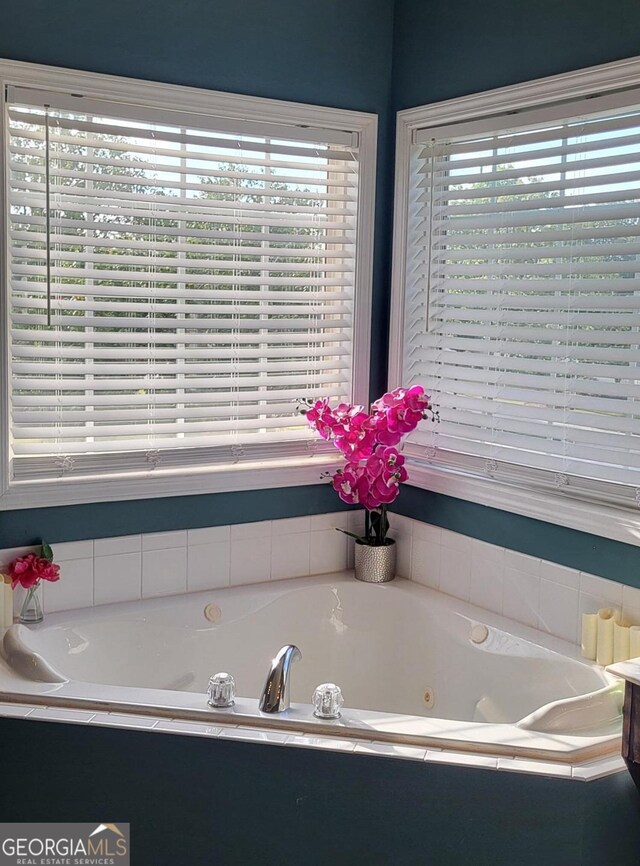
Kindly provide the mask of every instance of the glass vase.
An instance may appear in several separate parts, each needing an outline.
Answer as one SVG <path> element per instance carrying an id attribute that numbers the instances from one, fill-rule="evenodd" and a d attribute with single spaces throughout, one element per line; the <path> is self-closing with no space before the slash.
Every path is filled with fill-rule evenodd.
<path id="1" fill-rule="evenodd" d="M 20 611 L 19 622 L 23 624 L 32 624 L 42 622 L 44 618 L 41 601 L 41 585 L 39 580 L 36 584 L 26 590 L 26 595 Z"/>

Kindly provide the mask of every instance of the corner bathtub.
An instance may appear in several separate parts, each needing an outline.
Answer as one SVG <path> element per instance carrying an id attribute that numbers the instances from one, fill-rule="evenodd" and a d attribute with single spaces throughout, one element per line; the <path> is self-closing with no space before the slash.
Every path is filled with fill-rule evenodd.
<path id="1" fill-rule="evenodd" d="M 387 585 L 360 584 L 346 573 L 97 607 L 51 615 L 39 626 L 12 625 L 3 641 L 4 671 L 0 673 L 0 699 L 93 708 L 284 729 L 501 755 L 522 756 L 573 763 L 618 751 L 623 683 L 578 656 L 576 647 L 401 578 Z M 261 714 L 257 703 L 272 657 L 287 642 L 299 646 L 303 659 L 291 668 L 291 709 L 276 715 Z M 329 680 L 341 686 L 345 701 L 342 718 L 328 721 L 314 718 L 310 702 L 314 687 Z M 239 696 L 231 709 L 211 709 L 206 702 L 208 677 L 222 670 L 234 675 Z"/>

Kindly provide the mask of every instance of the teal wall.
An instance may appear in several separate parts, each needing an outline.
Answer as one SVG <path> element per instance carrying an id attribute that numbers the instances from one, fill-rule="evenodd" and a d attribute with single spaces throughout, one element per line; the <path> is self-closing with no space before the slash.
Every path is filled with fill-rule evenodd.
<path id="1" fill-rule="evenodd" d="M 2 4 L 0 11 L 0 57 L 10 59 L 376 113 L 380 122 L 376 236 L 374 270 L 372 340 L 376 347 L 371 370 L 371 394 L 379 395 L 384 386 L 386 367 L 391 175 L 386 169 L 391 163 L 392 126 L 390 108 L 393 17 L 393 0 L 279 0 L 275 3 L 264 0 L 116 0 L 89 3 L 78 0 L 24 0 Z M 0 548 L 21 544 L 43 537 L 58 541 L 132 533 L 325 512 L 339 507 L 337 499 L 322 485 L 265 492 L 152 499 L 133 502 L 0 512 Z"/>
<path id="2" fill-rule="evenodd" d="M 357 0 L 279 0 L 277 5 L 259 0 L 239 0 L 225 4 L 211 0 L 115 0 L 102 4 L 88 4 L 75 0 L 23 0 L 4 15 L 0 29 L 0 57 L 374 112 L 380 117 L 379 158 L 372 336 L 372 396 L 384 389 L 387 355 L 393 138 L 395 119 L 391 111 L 640 54 L 640 2 L 636 0 L 538 0 L 534 4 L 505 0 Z M 26 510 L 0 513 L 0 547 L 31 542 L 42 536 L 58 541 L 325 512 L 341 507 L 331 490 L 321 484 L 310 487 Z M 640 548 L 407 487 L 396 505 L 401 513 L 611 578 L 640 586 Z"/>
<path id="3" fill-rule="evenodd" d="M 640 2 L 636 0 L 537 0 L 531 3 L 519 0 L 396 0 L 395 16 L 392 103 L 396 110 L 448 99 L 640 54 Z M 632 585 L 640 586 L 640 548 L 411 487 L 405 487 L 395 507 L 398 512 L 494 543 Z"/>
<path id="4" fill-rule="evenodd" d="M 629 774 L 623 773 L 587 783 L 543 776 L 263 744 L 82 725 L 0 718 L 0 742 L 5 743 L 0 809 L 3 822 L 97 822 L 104 819 L 131 823 L 131 862 L 137 866 L 371 866 L 637 866 L 640 847 L 640 800 Z"/>
<path id="5" fill-rule="evenodd" d="M 395 512 L 494 544 L 633 586 L 640 587 L 640 548 L 636 546 L 485 506 L 405 485 L 393 508 Z"/>
<path id="6" fill-rule="evenodd" d="M 481 0 L 396 0 L 394 44 L 393 107 L 398 110 L 634 56 L 640 53 L 640 2 L 634 0 Z"/>

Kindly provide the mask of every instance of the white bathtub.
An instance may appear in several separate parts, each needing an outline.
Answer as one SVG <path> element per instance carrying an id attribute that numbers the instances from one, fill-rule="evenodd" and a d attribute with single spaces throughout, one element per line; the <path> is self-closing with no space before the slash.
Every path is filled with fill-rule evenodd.
<path id="1" fill-rule="evenodd" d="M 214 718 L 220 722 L 275 726 L 295 731 L 331 732 L 360 739 L 385 740 L 496 754 L 522 755 L 572 763 L 619 750 L 622 683 L 580 658 L 574 646 L 402 579 L 383 586 L 357 583 L 349 573 L 219 590 L 50 615 L 36 627 L 12 626 L 4 636 L 3 651 L 6 662 L 0 676 L 1 700 L 20 700 L 106 708 L 192 719 Z M 291 668 L 291 710 L 275 715 L 260 714 L 257 703 L 272 656 L 287 642 L 299 646 L 303 659 Z M 342 719 L 324 722 L 313 717 L 310 702 L 315 685 L 335 681 L 343 690 L 345 705 Z M 216 710 L 207 706 L 205 694 L 209 675 L 226 670 L 235 676 L 239 696 L 233 709 Z M 208 622 L 203 610 L 212 603 L 219 609 L 219 621 Z"/>

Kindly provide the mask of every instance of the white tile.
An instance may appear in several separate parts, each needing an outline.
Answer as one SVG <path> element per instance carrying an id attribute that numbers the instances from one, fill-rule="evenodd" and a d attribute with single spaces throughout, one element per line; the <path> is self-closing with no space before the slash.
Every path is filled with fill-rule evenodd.
<path id="1" fill-rule="evenodd" d="M 572 768 L 572 778 L 583 781 L 591 781 L 621 772 L 626 771 L 626 766 L 621 756 L 616 755 L 580 765 L 577 765 Z"/>
<path id="2" fill-rule="evenodd" d="M 411 573 L 412 529 L 413 521 L 409 518 L 400 515 L 392 514 L 390 517 L 390 531 L 389 536 L 396 541 L 396 571 L 397 575 L 405 578 L 410 579 Z"/>
<path id="3" fill-rule="evenodd" d="M 161 532 L 142 535 L 142 551 L 150 550 L 178 548 L 187 545 L 187 531 L 185 530 Z"/>
<path id="4" fill-rule="evenodd" d="M 16 717 L 25 718 L 34 710 L 33 706 L 17 704 L 0 704 L 0 717 Z"/>
<path id="5" fill-rule="evenodd" d="M 472 539 L 471 550 L 472 561 L 478 560 L 483 561 L 499 562 L 501 567 L 504 567 L 505 550 L 503 547 L 476 539 Z"/>
<path id="6" fill-rule="evenodd" d="M 445 529 L 441 529 L 440 544 L 449 549 L 468 553 L 471 549 L 473 539 L 468 536 Z"/>
<path id="7" fill-rule="evenodd" d="M 500 556 L 484 558 L 475 554 L 475 547 L 472 552 L 470 587 L 470 601 L 474 604 L 491 611 L 498 613 L 502 613 L 502 606 L 504 575 L 504 557 Z"/>
<path id="8" fill-rule="evenodd" d="M 310 536 L 310 557 L 309 574 L 319 574 L 343 571 L 347 566 L 347 556 L 348 546 L 352 546 L 353 540 L 337 529 L 313 531 Z"/>
<path id="9" fill-rule="evenodd" d="M 216 542 L 191 546 L 187 550 L 187 590 L 190 592 L 224 587 L 229 585 L 230 563 L 230 541 L 220 541 Z"/>
<path id="10" fill-rule="evenodd" d="M 443 530 L 439 527 L 417 521 L 413 521 L 412 533 L 414 538 L 435 545 L 440 545 Z"/>
<path id="11" fill-rule="evenodd" d="M 422 761 L 425 759 L 427 749 L 411 746 L 406 746 L 387 743 L 381 743 L 373 742 L 371 743 L 359 743 L 354 750 L 356 754 L 376 755 L 380 756 Z"/>
<path id="12" fill-rule="evenodd" d="M 411 534 L 397 538 L 396 539 L 397 556 L 396 559 L 396 571 L 398 576 L 403 577 L 407 579 L 411 579 L 411 571 L 412 549 L 413 540 Z M 395 533 L 392 532 L 390 536 L 395 537 Z"/>
<path id="13" fill-rule="evenodd" d="M 572 643 L 578 643 L 578 616 L 579 594 L 577 589 L 543 579 L 540 582 L 539 619 L 539 628 Z"/>
<path id="14" fill-rule="evenodd" d="M 503 589 L 503 615 L 526 625 L 537 627 L 538 623 L 539 595 L 539 578 L 535 575 L 506 567 L 505 571 Z"/>
<path id="15" fill-rule="evenodd" d="M 526 773 L 563 778 L 571 778 L 572 772 L 571 766 L 567 764 L 530 760 L 519 758 L 498 758 L 498 770 L 512 772 Z"/>
<path id="16" fill-rule="evenodd" d="M 117 554 L 134 553 L 141 551 L 141 535 L 131 535 L 118 537 L 97 539 L 94 542 L 94 555 L 98 557 Z"/>
<path id="17" fill-rule="evenodd" d="M 95 605 L 135 600 L 141 598 L 141 552 L 97 557 L 94 562 L 94 601 Z"/>
<path id="18" fill-rule="evenodd" d="M 422 540 L 414 535 L 412 542 L 411 579 L 424 585 L 437 589 L 440 581 L 441 549 L 440 545 L 430 543 Z"/>
<path id="19" fill-rule="evenodd" d="M 15 559 L 29 554 L 38 552 L 38 546 L 32 546 L 13 547 L 0 550 L 0 566 L 7 566 Z"/>
<path id="20" fill-rule="evenodd" d="M 144 551 L 142 557 L 142 597 L 147 598 L 184 593 L 187 588 L 187 552 L 185 547 L 169 549 Z"/>
<path id="21" fill-rule="evenodd" d="M 83 540 L 81 541 L 57 543 L 52 545 L 54 556 L 54 561 L 58 563 L 70 560 L 92 558 L 94 554 L 94 544 L 93 540 Z"/>
<path id="22" fill-rule="evenodd" d="M 227 541 L 227 543 L 230 539 L 230 525 L 217 526 L 193 529 L 189 529 L 187 533 L 188 544 L 189 546 Z"/>
<path id="23" fill-rule="evenodd" d="M 431 763 L 438 763 L 455 765 L 459 765 L 472 768 L 489 769 L 497 769 L 497 758 L 469 753 L 460 753 L 449 751 L 439 751 L 428 749 L 425 760 Z"/>
<path id="24" fill-rule="evenodd" d="M 601 607 L 606 606 L 622 608 L 622 584 L 603 578 L 583 572 L 580 573 L 580 592 L 601 600 Z"/>
<path id="25" fill-rule="evenodd" d="M 622 591 L 622 606 L 624 621 L 626 625 L 640 625 L 640 589 L 626 585 L 624 585 Z"/>
<path id="26" fill-rule="evenodd" d="M 201 723 L 176 720 L 160 720 L 153 728 L 154 731 L 160 731 L 170 733 L 214 737 L 219 735 L 222 729 L 221 728 Z"/>
<path id="27" fill-rule="evenodd" d="M 341 512 L 335 512 L 324 514 L 313 515 L 311 518 L 311 531 L 317 531 L 340 528 L 349 530 L 349 512 L 343 511 Z"/>
<path id="28" fill-rule="evenodd" d="M 236 585 L 251 584 L 270 580 L 271 574 L 271 537 L 256 538 L 253 543 L 247 544 L 245 539 L 232 539 L 231 546 L 230 571 L 230 585 Z"/>
<path id="29" fill-rule="evenodd" d="M 149 729 L 154 728 L 159 721 L 152 717 L 113 713 L 99 712 L 92 718 L 92 723 L 107 726 L 128 728 Z"/>
<path id="30" fill-rule="evenodd" d="M 515 570 L 539 577 L 541 562 L 539 558 L 534 557 L 511 550 L 505 549 L 505 568 Z"/>
<path id="31" fill-rule="evenodd" d="M 389 517 L 391 531 L 397 535 L 397 537 L 410 538 L 413 532 L 413 523 L 412 519 L 399 514 L 391 514 Z"/>
<path id="32" fill-rule="evenodd" d="M 469 550 L 452 549 L 442 546 L 441 551 L 440 576 L 439 590 L 447 594 L 463 600 L 469 600 L 470 590 L 471 558 Z"/>
<path id="33" fill-rule="evenodd" d="M 263 730 L 238 727 L 240 728 L 225 728 L 220 735 L 220 738 L 242 740 L 247 740 L 256 742 L 284 744 L 288 738 L 288 734 L 267 730 Z"/>
<path id="34" fill-rule="evenodd" d="M 571 588 L 578 589 L 580 584 L 580 571 L 544 560 L 540 562 L 540 577 L 546 580 L 554 582 Z"/>
<path id="35" fill-rule="evenodd" d="M 311 520 L 310 516 L 301 516 L 299 517 L 275 520 L 272 521 L 272 535 L 276 535 L 309 532 L 311 527 Z"/>
<path id="36" fill-rule="evenodd" d="M 611 607 L 621 615 L 621 606 L 612 603 L 605 599 L 596 597 L 584 592 L 580 591 L 578 605 L 579 611 L 578 611 L 580 620 L 582 615 L 586 613 L 592 614 L 603 608 Z M 618 618 L 618 613 L 615 617 Z"/>
<path id="37" fill-rule="evenodd" d="M 286 740 L 287 745 L 306 748 L 316 748 L 336 751 L 351 752 L 355 751 L 356 743 L 348 740 L 328 737 L 316 737 L 300 735 L 288 736 Z"/>
<path id="38" fill-rule="evenodd" d="M 348 512 L 349 518 L 349 531 L 358 535 L 363 535 L 365 528 L 365 509 L 359 508 Z"/>
<path id="39" fill-rule="evenodd" d="M 263 521 L 232 525 L 230 531 L 230 536 L 232 541 L 239 539 L 247 539 L 269 537 L 272 531 L 272 522 L 268 520 Z"/>
<path id="40" fill-rule="evenodd" d="M 74 709 L 48 707 L 46 708 L 36 708 L 33 712 L 29 714 L 29 719 L 34 719 L 54 721 L 61 721 L 82 723 L 86 723 L 94 718 L 94 713 L 90 711 L 85 711 Z"/>
<path id="41" fill-rule="evenodd" d="M 275 534 L 272 539 L 271 554 L 271 579 L 275 580 L 305 576 L 310 573 L 310 541 L 311 533 L 302 531 L 289 534 Z"/>
<path id="42" fill-rule="evenodd" d="M 93 572 L 94 564 L 93 558 L 65 560 L 60 561 L 60 579 L 56 582 L 43 582 L 44 602 L 45 610 L 49 613 L 92 606 L 94 602 L 94 576 Z"/>

